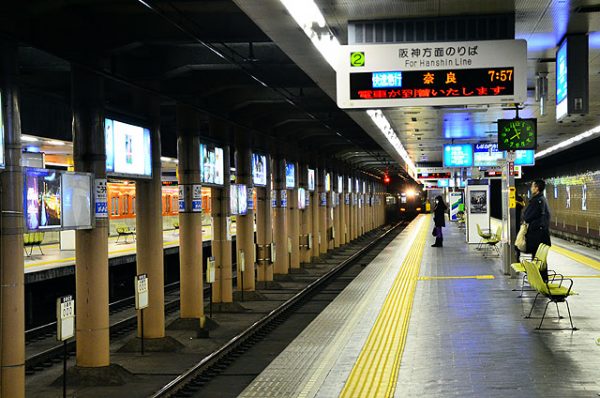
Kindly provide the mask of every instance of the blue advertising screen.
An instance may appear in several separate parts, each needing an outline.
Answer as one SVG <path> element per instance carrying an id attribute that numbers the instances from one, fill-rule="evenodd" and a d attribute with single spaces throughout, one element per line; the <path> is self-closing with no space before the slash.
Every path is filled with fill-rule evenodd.
<path id="1" fill-rule="evenodd" d="M 286 164 L 286 188 L 289 189 L 293 189 L 295 186 L 295 167 L 293 163 L 288 163 L 290 164 Z"/>
<path id="2" fill-rule="evenodd" d="M 444 165 L 446 167 L 473 167 L 473 146 L 470 144 L 445 144 L 444 147 L 444 155 L 443 153 Z"/>
<path id="3" fill-rule="evenodd" d="M 567 96 L 567 41 L 565 40 L 562 45 L 558 50 L 556 56 L 556 103 L 557 105 L 563 101 Z"/>
<path id="4" fill-rule="evenodd" d="M 438 180 L 437 181 L 437 186 L 440 187 L 449 187 L 449 180 L 447 179 L 440 179 Z"/>
<path id="5" fill-rule="evenodd" d="M 525 166 L 531 166 L 535 165 L 535 163 L 534 150 L 516 150 L 515 152 L 516 156 L 515 158 L 514 165 Z"/>
<path id="6" fill-rule="evenodd" d="M 498 143 L 485 143 L 483 144 L 476 144 L 474 147 L 474 166 L 479 167 L 491 166 L 495 166 L 498 164 L 498 160 L 504 159 L 504 152 L 498 150 Z"/>

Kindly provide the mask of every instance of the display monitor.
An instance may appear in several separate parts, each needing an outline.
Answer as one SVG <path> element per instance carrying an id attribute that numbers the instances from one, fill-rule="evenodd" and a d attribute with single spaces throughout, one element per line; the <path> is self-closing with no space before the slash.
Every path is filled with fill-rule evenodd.
<path id="1" fill-rule="evenodd" d="M 91 198 L 92 186 L 92 174 L 84 173 L 62 172 L 61 176 L 62 194 L 62 227 L 68 229 L 92 228 L 92 202 Z"/>
<path id="2" fill-rule="evenodd" d="M 350 177 L 348 177 L 348 186 L 347 184 L 348 192 L 351 193 L 352 193 L 352 178 Z"/>
<path id="3" fill-rule="evenodd" d="M 558 120 L 565 116 L 568 112 L 568 103 L 567 99 L 568 95 L 567 54 L 567 40 L 565 39 L 556 53 L 556 119 Z"/>
<path id="4" fill-rule="evenodd" d="M 343 178 L 342 176 L 338 176 L 337 180 L 337 191 L 339 194 L 343 193 Z"/>
<path id="5" fill-rule="evenodd" d="M 516 150 L 515 153 L 515 158 L 514 165 L 523 166 L 531 166 L 535 165 L 535 151 L 533 150 Z"/>
<path id="6" fill-rule="evenodd" d="M 106 170 L 110 174 L 117 176 L 136 178 L 149 178 L 152 176 L 151 143 L 150 130 L 146 128 L 129 124 L 115 120 L 106 118 L 105 123 Z"/>
<path id="7" fill-rule="evenodd" d="M 252 162 L 253 182 L 255 186 L 260 186 L 265 187 L 267 179 L 267 166 L 266 155 L 255 154 L 252 155 Z"/>
<path id="8" fill-rule="evenodd" d="M 315 170 L 309 168 L 308 171 L 308 190 L 311 191 L 315 191 Z"/>
<path id="9" fill-rule="evenodd" d="M 325 176 L 325 190 L 326 192 L 330 192 L 331 190 L 331 177 L 330 173 L 326 173 Z"/>
<path id="10" fill-rule="evenodd" d="M 360 193 L 359 184 L 359 182 L 356 178 L 355 183 L 355 191 L 356 193 Z"/>
<path id="11" fill-rule="evenodd" d="M 306 190 L 303 188 L 299 188 L 298 191 L 298 207 L 300 210 L 304 210 L 306 207 Z"/>
<path id="12" fill-rule="evenodd" d="M 505 158 L 504 157 L 505 152 L 498 150 L 498 143 L 484 143 L 482 144 L 475 144 L 473 158 L 474 156 L 474 167 L 482 167 L 497 166 L 499 161 Z"/>
<path id="13" fill-rule="evenodd" d="M 444 167 L 473 167 L 473 146 L 470 144 L 445 144 L 444 147 L 443 159 L 444 161 Z"/>
<path id="14" fill-rule="evenodd" d="M 53 229 L 60 229 L 62 225 L 61 218 L 61 183 L 60 172 L 53 170 L 29 168 L 25 168 L 24 183 L 24 195 L 25 223 L 26 229 L 31 231 Z"/>
<path id="15" fill-rule="evenodd" d="M 200 160 L 202 184 L 222 186 L 224 183 L 224 166 L 223 149 L 218 147 L 210 147 L 205 144 L 201 144 L 200 146 L 201 158 Z"/>
<path id="16" fill-rule="evenodd" d="M 292 163 L 286 163 L 286 187 L 287 189 L 291 189 L 295 188 L 295 165 Z"/>
<path id="17" fill-rule="evenodd" d="M 233 215 L 238 215 L 239 213 L 238 198 L 238 189 L 236 184 L 231 184 L 230 187 L 230 214 Z"/>

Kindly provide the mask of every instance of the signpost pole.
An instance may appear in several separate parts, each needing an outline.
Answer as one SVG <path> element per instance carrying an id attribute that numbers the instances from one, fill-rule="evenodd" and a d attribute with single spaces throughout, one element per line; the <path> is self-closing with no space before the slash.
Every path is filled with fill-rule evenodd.
<path id="1" fill-rule="evenodd" d="M 141 355 L 144 355 L 144 310 L 142 309 L 140 310 L 141 330 Z"/>
<path id="2" fill-rule="evenodd" d="M 63 398 L 67 398 L 67 361 L 68 355 L 67 340 L 64 340 L 63 343 Z"/>

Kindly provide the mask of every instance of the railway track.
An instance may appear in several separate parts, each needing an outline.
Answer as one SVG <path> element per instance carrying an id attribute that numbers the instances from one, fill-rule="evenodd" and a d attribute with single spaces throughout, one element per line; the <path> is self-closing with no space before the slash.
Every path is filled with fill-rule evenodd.
<path id="1" fill-rule="evenodd" d="M 365 246 L 330 270 L 278 307 L 240 333 L 219 349 L 206 357 L 194 366 L 157 391 L 152 397 L 156 398 L 171 397 L 189 397 L 193 396 L 225 370 L 254 346 L 258 344 L 307 302 L 318 293 L 324 289 L 347 269 L 357 263 L 370 252 L 378 248 L 379 244 L 387 244 L 409 223 L 403 222 L 387 230 L 374 238 L 369 239 Z"/>

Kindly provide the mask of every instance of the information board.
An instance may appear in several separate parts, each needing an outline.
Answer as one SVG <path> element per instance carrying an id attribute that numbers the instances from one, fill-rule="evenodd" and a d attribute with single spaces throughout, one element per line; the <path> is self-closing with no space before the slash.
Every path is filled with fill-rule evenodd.
<path id="1" fill-rule="evenodd" d="M 148 307 L 149 300 L 148 279 L 147 274 L 139 274 L 134 277 L 135 295 L 135 309 L 140 310 Z"/>
<path id="2" fill-rule="evenodd" d="M 111 175 L 134 178 L 150 178 L 152 175 L 151 153 L 151 141 L 149 129 L 142 127 L 107 118 L 105 122 L 106 171 Z"/>
<path id="3" fill-rule="evenodd" d="M 259 186 L 265 187 L 267 183 L 266 184 L 267 178 L 267 170 L 268 170 L 267 166 L 266 155 L 254 154 L 252 156 L 252 161 L 253 181 L 254 185 Z"/>
<path id="4" fill-rule="evenodd" d="M 70 295 L 58 298 L 56 304 L 57 333 L 57 341 L 64 341 L 74 336 L 75 332 L 75 302 L 72 296 Z"/>
<path id="5" fill-rule="evenodd" d="M 443 158 L 445 167 L 473 167 L 473 148 L 471 144 L 445 144 L 444 149 Z"/>
<path id="6" fill-rule="evenodd" d="M 108 218 L 108 209 L 107 186 L 107 179 L 104 178 L 100 179 L 96 178 L 94 183 L 95 209 L 95 218 Z"/>
<path id="7" fill-rule="evenodd" d="M 514 162 L 515 166 L 531 166 L 535 165 L 535 151 L 533 150 L 516 150 L 515 153 L 515 157 Z"/>
<path id="8" fill-rule="evenodd" d="M 498 150 L 498 143 L 483 143 L 481 144 L 475 144 L 474 147 L 473 159 L 474 161 L 473 166 L 478 167 L 497 166 L 499 161 L 503 161 L 505 152 Z"/>
<path id="9" fill-rule="evenodd" d="M 337 76 L 337 103 L 340 108 L 374 108 L 408 106 L 432 106 L 482 104 L 521 103 L 527 100 L 527 44 L 525 40 L 487 40 L 485 41 L 451 42 L 433 42 L 355 45 L 341 46 L 338 57 Z M 359 56 L 363 60 L 359 63 L 352 62 L 353 58 Z"/>

